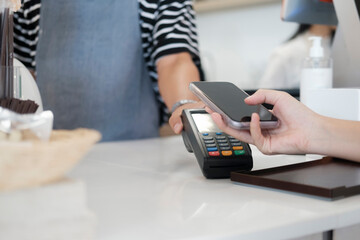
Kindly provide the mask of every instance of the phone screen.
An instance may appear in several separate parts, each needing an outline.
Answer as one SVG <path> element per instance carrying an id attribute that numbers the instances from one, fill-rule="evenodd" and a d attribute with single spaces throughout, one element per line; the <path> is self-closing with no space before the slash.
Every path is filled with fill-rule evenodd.
<path id="1" fill-rule="evenodd" d="M 196 82 L 192 83 L 202 92 L 205 97 L 215 105 L 225 114 L 234 121 L 239 122 L 247 122 L 251 121 L 251 116 L 253 112 L 258 113 L 260 117 L 260 121 L 277 121 L 277 118 L 267 109 L 262 105 L 254 105 L 252 106 L 245 104 L 244 99 L 249 96 L 249 95 L 237 87 L 233 84 L 228 82 Z"/>

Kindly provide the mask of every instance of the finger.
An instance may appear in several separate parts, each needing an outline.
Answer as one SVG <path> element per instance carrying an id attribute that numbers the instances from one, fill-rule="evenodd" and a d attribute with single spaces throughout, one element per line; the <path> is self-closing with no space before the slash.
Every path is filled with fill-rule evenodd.
<path id="1" fill-rule="evenodd" d="M 254 105 L 259 104 L 266 103 L 270 104 L 275 105 L 278 100 L 286 94 L 287 93 L 279 91 L 271 90 L 261 89 L 257 91 L 252 95 L 250 96 L 245 99 L 245 103 L 249 104 L 250 105 Z"/>
<path id="2" fill-rule="evenodd" d="M 212 118 L 215 123 L 221 130 L 225 130 L 227 127 L 227 126 L 223 119 L 222 120 L 222 116 L 219 113 L 213 112 L 212 111 L 211 116 Z"/>
<path id="3" fill-rule="evenodd" d="M 206 112 L 210 114 L 212 114 L 214 111 L 208 107 L 206 105 L 205 110 Z"/>
<path id="4" fill-rule="evenodd" d="M 225 123 L 220 114 L 219 114 L 215 112 L 211 114 L 211 116 L 216 125 L 224 132 L 240 140 L 241 141 L 248 143 L 253 143 L 253 141 L 249 131 L 245 130 L 237 130 L 230 127 Z"/>
<path id="5" fill-rule="evenodd" d="M 174 132 L 177 134 L 181 133 L 182 129 L 183 129 L 183 125 L 181 119 L 181 111 L 174 111 L 171 116 L 169 120 L 169 124 Z"/>
<path id="6" fill-rule="evenodd" d="M 250 132 L 255 145 L 259 148 L 259 150 L 263 152 L 265 150 L 264 147 L 264 137 L 262 134 L 260 126 L 260 118 L 258 114 L 257 113 L 253 113 L 251 117 L 250 128 Z"/>
<path id="7" fill-rule="evenodd" d="M 198 109 L 203 108 L 205 107 L 204 103 L 200 102 L 195 102 L 197 103 L 191 103 L 185 104 L 177 108 L 172 114 L 169 120 L 169 124 L 174 132 L 177 134 L 180 134 L 183 128 L 183 124 L 182 121 L 181 116 L 183 109 L 192 109 L 190 108 Z"/>

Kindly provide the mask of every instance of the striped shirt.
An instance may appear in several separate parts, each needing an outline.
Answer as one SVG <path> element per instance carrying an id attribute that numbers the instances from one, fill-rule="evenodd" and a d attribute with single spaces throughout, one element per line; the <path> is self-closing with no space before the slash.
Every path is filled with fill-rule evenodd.
<path id="1" fill-rule="evenodd" d="M 195 13 L 192 6 L 193 0 L 138 0 L 139 4 L 139 13 L 143 52 L 145 61 L 153 84 L 153 88 L 159 104 L 162 123 L 167 121 L 169 111 L 166 107 L 159 93 L 158 84 L 158 76 L 156 68 L 156 62 L 162 57 L 169 54 L 184 52 L 190 53 L 194 62 L 202 76 L 197 37 L 195 18 Z M 24 0 L 21 9 L 14 13 L 14 49 L 15 57 L 25 64 L 28 68 L 35 69 L 36 65 L 35 59 L 40 27 L 39 23 L 40 19 L 41 0 Z"/>
<path id="2" fill-rule="evenodd" d="M 14 13 L 14 56 L 19 60 L 27 67 L 31 69 L 35 69 L 36 64 L 35 59 L 36 52 L 36 48 L 38 41 L 38 36 L 40 28 L 39 24 L 40 16 L 40 0 L 24 0 L 22 7 L 18 11 Z"/>

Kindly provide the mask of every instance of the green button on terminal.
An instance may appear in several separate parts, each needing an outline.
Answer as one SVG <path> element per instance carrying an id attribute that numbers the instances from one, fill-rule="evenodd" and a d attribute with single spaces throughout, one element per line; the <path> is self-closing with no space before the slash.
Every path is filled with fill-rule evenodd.
<path id="1" fill-rule="evenodd" d="M 245 150 L 235 150 L 233 151 L 235 155 L 244 155 L 245 154 Z"/>

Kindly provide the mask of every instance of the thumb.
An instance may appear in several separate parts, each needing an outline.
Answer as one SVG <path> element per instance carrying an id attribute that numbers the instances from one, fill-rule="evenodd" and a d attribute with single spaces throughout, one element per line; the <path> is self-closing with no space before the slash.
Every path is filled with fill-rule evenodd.
<path id="1" fill-rule="evenodd" d="M 254 105 L 266 103 L 268 104 L 275 105 L 275 104 L 280 98 L 284 93 L 279 91 L 261 89 L 257 91 L 252 95 L 250 96 L 245 99 L 245 103 L 249 104 L 250 105 Z"/>
<path id="2" fill-rule="evenodd" d="M 259 150 L 266 154 L 267 153 L 263 151 L 267 151 L 265 148 L 265 139 L 262 133 L 260 125 L 260 118 L 258 114 L 257 113 L 253 113 L 251 117 L 250 128 L 250 133 L 255 145 L 256 145 Z"/>
<path id="3" fill-rule="evenodd" d="M 173 126 L 172 125 L 173 130 L 176 134 L 180 134 L 183 128 L 183 125 L 181 121 L 176 122 Z"/>

